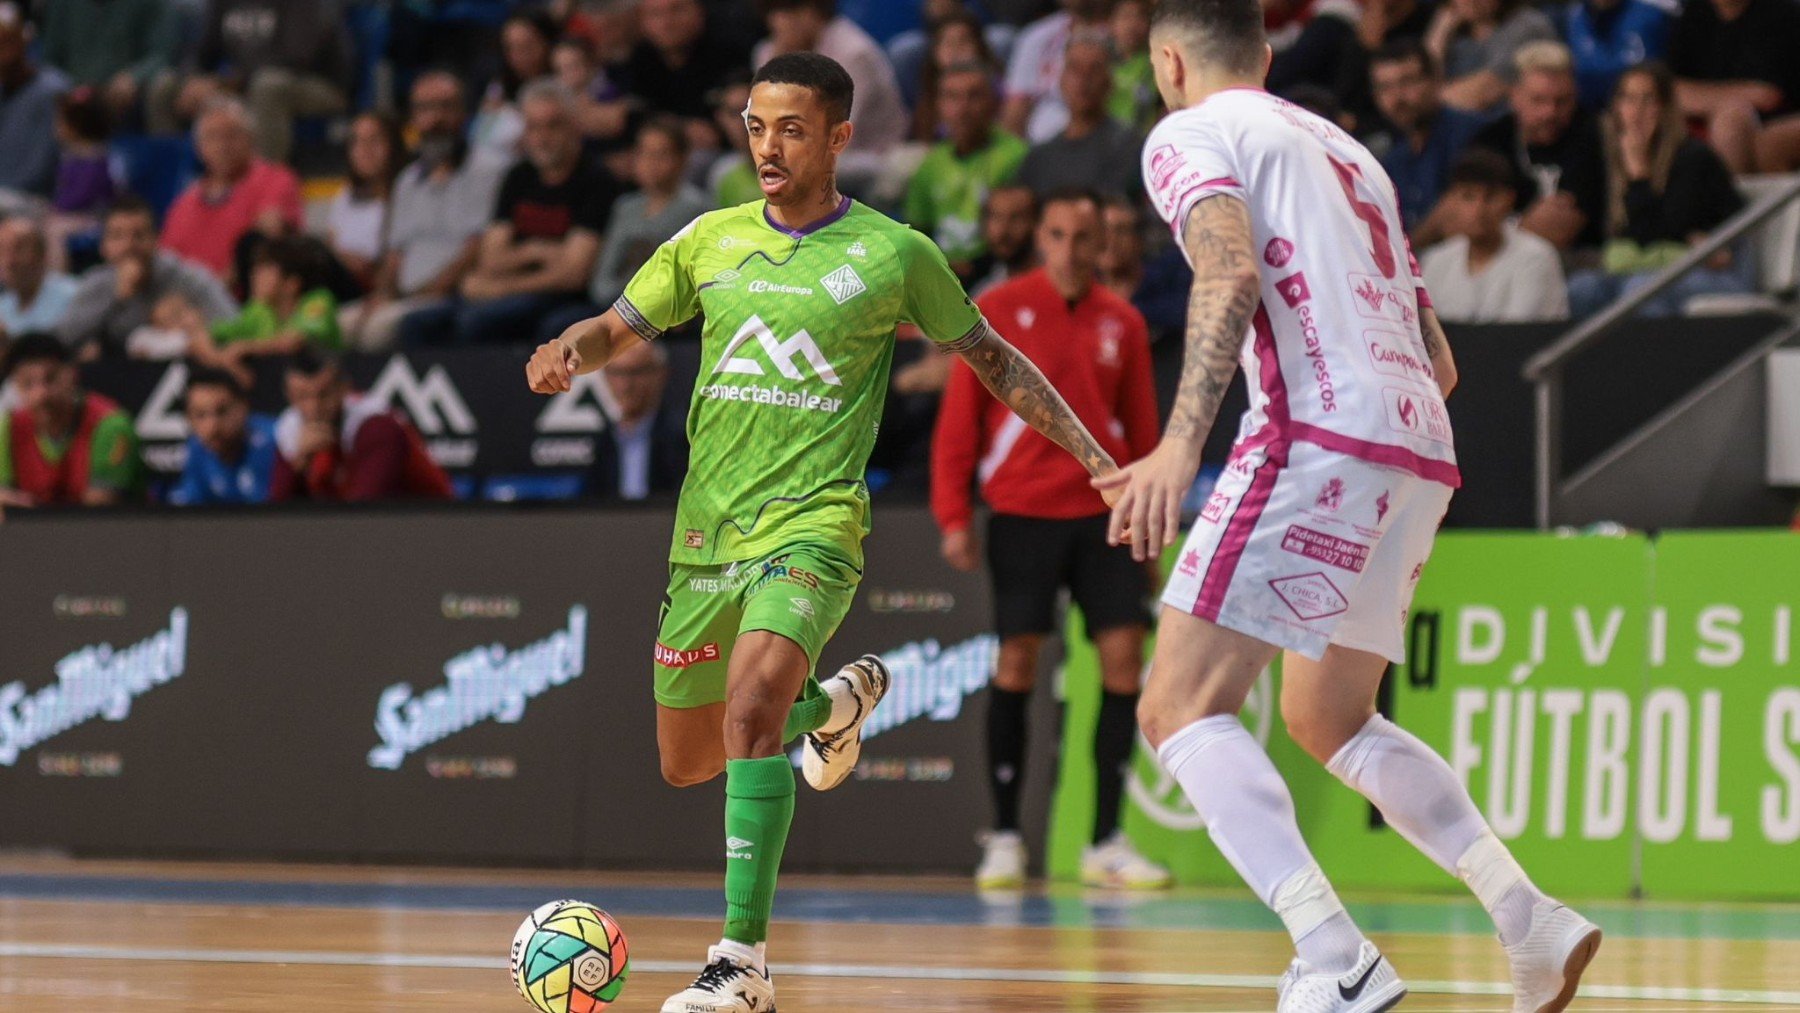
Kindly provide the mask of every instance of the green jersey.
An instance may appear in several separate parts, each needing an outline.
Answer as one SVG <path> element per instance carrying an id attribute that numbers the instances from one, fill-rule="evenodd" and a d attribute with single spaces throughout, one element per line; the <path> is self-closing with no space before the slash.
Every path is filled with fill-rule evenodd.
<path id="1" fill-rule="evenodd" d="M 932 237 L 950 260 L 971 261 L 985 252 L 981 232 L 981 210 L 990 190 L 1014 179 L 1029 149 L 1025 142 L 1009 132 L 996 128 L 988 145 L 964 158 L 957 155 L 950 141 L 940 142 L 931 148 L 909 182 L 904 209 L 909 223 Z"/>
<path id="2" fill-rule="evenodd" d="M 848 198 L 838 210 L 805 230 L 788 230 L 769 219 L 763 200 L 702 215 L 658 248 L 614 305 L 633 330 L 649 340 L 703 312 L 701 369 L 687 423 L 691 466 L 680 497 L 670 559 L 681 564 L 709 565 L 762 558 L 785 546 L 810 543 L 836 548 L 860 567 L 862 539 L 870 527 L 864 472 L 885 401 L 897 323 L 912 322 L 933 340 L 953 347 L 980 334 L 981 316 L 930 239 Z"/>

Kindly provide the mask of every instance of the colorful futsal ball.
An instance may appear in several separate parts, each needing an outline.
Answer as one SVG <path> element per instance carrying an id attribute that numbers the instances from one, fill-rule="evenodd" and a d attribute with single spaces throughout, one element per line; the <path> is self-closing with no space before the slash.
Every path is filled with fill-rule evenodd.
<path id="1" fill-rule="evenodd" d="M 544 1013 L 595 1013 L 616 1000 L 624 987 L 629 964 L 626 940 L 615 919 L 595 906 L 576 900 L 559 900 L 537 907 L 518 929 L 511 947 L 510 968 L 514 985 L 532 1007 Z"/>

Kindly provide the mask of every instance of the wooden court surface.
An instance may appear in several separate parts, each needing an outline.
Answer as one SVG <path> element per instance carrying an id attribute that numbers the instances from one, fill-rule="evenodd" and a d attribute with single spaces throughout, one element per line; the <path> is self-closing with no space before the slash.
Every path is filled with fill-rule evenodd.
<path id="1" fill-rule="evenodd" d="M 609 895 L 629 901 L 618 914 L 628 936 L 634 971 L 616 1010 L 653 1011 L 691 976 L 718 931 L 718 918 L 696 913 L 718 881 L 707 877 L 165 863 L 104 863 L 0 859 L 0 1010 L 289 1013 L 464 1012 L 528 1010 L 505 979 L 505 951 L 525 907 L 507 908 L 512 896 L 550 900 L 569 892 L 605 906 Z M 1053 898 L 1051 924 L 1025 924 L 1007 904 L 973 906 L 961 881 L 794 877 L 782 881 L 819 914 L 812 920 L 779 919 L 769 946 L 781 1011 L 1118 1011 L 1128 1013 L 1273 1009 L 1272 983 L 1290 956 L 1285 935 L 1265 928 L 1181 928 L 1183 906 L 1238 909 L 1243 898 L 1211 893 L 1153 899 L 1154 927 L 1084 924 L 1100 902 L 1077 890 Z M 1610 933 L 1575 1009 L 1632 1011 L 1800 1009 L 1800 910 L 1740 907 L 1686 909 L 1616 904 L 1585 907 Z M 1414 988 L 1405 1010 L 1490 1011 L 1509 1009 L 1502 955 L 1491 935 L 1419 930 L 1420 907 L 1352 899 L 1352 908 Z M 951 902 L 936 914 L 913 911 L 921 900 Z M 246 904 L 244 898 L 266 887 L 270 901 Z"/>

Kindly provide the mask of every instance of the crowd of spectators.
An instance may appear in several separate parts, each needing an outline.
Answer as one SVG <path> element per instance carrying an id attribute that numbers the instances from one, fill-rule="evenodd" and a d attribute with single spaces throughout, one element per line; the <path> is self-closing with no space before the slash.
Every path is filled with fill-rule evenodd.
<path id="1" fill-rule="evenodd" d="M 446 494 L 404 417 L 360 413 L 335 354 L 535 343 L 607 305 L 657 245 L 702 211 L 759 197 L 741 117 L 753 68 L 778 53 L 811 48 L 837 58 L 856 81 L 855 138 L 840 167 L 844 190 L 930 234 L 975 293 L 1030 269 L 1040 198 L 1076 187 L 1103 197 L 1099 278 L 1143 314 L 1160 364 L 1180 332 L 1189 275 L 1163 230 L 1147 219 L 1137 170 L 1140 141 L 1161 112 L 1149 64 L 1149 0 L 931 0 L 846 13 L 829 0 L 0 0 L 0 348 L 13 344 L 0 392 L 0 484 L 11 503 L 135 496 L 137 487 L 83 449 L 109 416 L 105 400 L 74 385 L 78 366 L 119 358 L 189 360 L 190 472 L 165 496 L 179 502 Z M 1344 125 L 1379 153 L 1443 316 L 1454 323 L 1550 320 L 1588 314 L 1639 287 L 1742 208 L 1736 177 L 1800 168 L 1800 0 L 1265 0 L 1273 90 Z M 666 356 L 637 355 L 607 374 L 612 429 L 587 488 L 629 498 L 662 491 L 679 476 Z M 900 460 L 924 447 L 947 365 L 914 342 L 903 342 L 890 417 L 877 460 Z M 1644 309 L 1677 314 L 1690 296 L 1755 288 L 1749 246 L 1728 247 Z M 321 386 L 277 423 L 250 414 L 245 391 L 277 371 L 290 393 Z M 19 485 L 22 432 L 54 451 L 55 495 Z M 68 367 L 67 383 L 33 376 Z M 136 456 L 128 439 L 102 449 Z"/>

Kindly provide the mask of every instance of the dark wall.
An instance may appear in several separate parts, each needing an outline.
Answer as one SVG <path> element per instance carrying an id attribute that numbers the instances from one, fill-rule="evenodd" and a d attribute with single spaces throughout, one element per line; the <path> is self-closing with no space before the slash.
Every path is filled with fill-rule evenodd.
<path id="1" fill-rule="evenodd" d="M 87 852 L 312 856 L 712 867 L 717 861 L 721 782 L 679 791 L 660 780 L 649 670 L 671 523 L 665 510 L 493 510 L 38 518 L 0 524 L 0 744 L 0 846 L 60 846 Z M 993 660 L 984 579 L 951 571 L 936 557 L 936 531 L 922 510 L 887 508 L 868 544 L 869 578 L 821 666 L 829 671 L 868 650 L 884 654 L 896 673 L 881 732 L 868 740 L 857 780 L 822 798 L 806 789 L 789 852 L 792 868 L 964 868 L 975 859 L 974 834 L 988 819 L 977 711 Z M 1054 742 L 1053 714 L 1046 712 L 1040 743 Z"/>

